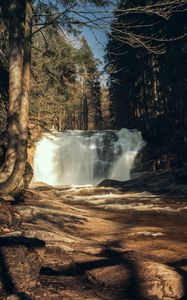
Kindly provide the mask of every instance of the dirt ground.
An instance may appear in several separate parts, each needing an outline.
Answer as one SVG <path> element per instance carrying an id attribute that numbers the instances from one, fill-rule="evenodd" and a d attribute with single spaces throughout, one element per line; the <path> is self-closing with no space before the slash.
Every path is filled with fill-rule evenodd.
<path id="1" fill-rule="evenodd" d="M 36 286 L 34 290 L 25 292 L 27 296 L 14 298 L 10 297 L 5 299 L 30 299 L 37 300 L 41 299 L 56 300 L 64 299 L 81 300 L 85 299 L 89 300 L 102 299 L 111 300 L 166 299 L 187 299 L 187 246 L 186 242 L 187 234 L 187 199 L 180 197 L 171 197 L 154 195 L 146 192 L 140 193 L 125 193 L 111 188 L 75 187 L 60 187 L 52 188 L 38 184 L 32 186 L 27 193 L 25 202 L 17 204 L 15 208 L 20 218 L 18 227 L 15 232 L 3 233 L 7 236 L 12 234 L 24 236 L 30 238 L 37 238 L 46 241 L 46 249 Z"/>

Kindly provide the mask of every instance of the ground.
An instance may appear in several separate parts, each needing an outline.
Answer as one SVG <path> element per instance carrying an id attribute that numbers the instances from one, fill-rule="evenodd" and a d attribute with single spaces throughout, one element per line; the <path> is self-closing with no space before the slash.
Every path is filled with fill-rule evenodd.
<path id="1" fill-rule="evenodd" d="M 10 292 L 19 298 L 8 297 L 4 294 L 1 299 L 46 299 L 50 300 L 71 299 L 89 300 L 104 299 L 110 300 L 135 299 L 186 299 L 187 293 L 186 273 L 187 269 L 187 222 L 186 217 L 187 205 L 186 198 L 177 196 L 156 195 L 147 192 L 127 193 L 108 187 L 100 187 L 96 188 L 90 187 L 58 187 L 54 188 L 38 184 L 32 186 L 26 195 L 25 201 L 14 206 L 14 211 L 16 211 L 17 225 L 12 227 L 1 227 L 1 238 L 12 236 L 24 237 L 31 240 L 35 238 L 46 242 L 45 253 L 41 263 L 40 270 L 36 285 L 27 290 L 20 290 L 25 293 Z"/>

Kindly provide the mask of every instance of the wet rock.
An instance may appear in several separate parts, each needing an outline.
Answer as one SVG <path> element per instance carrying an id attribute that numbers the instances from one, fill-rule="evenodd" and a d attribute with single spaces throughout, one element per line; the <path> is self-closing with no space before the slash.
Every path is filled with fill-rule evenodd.
<path id="1" fill-rule="evenodd" d="M 120 181 L 108 179 L 105 180 L 100 183 L 99 186 L 110 187 L 110 186 L 121 190 L 127 192 L 129 191 L 140 192 L 146 191 L 155 193 L 159 194 L 164 193 L 174 193 L 178 194 L 179 193 L 187 195 L 187 185 L 185 184 L 179 185 L 181 184 L 176 184 L 176 176 L 174 172 L 172 171 L 165 171 L 163 172 L 149 172 L 151 173 L 146 172 L 138 173 L 133 176 L 133 178 L 127 181 Z"/>
<path id="2" fill-rule="evenodd" d="M 33 290 L 36 284 L 42 261 L 44 255 L 45 247 L 45 243 L 37 238 L 31 239 L 20 236 L 16 237 L 10 236 L 8 237 L 0 237 L 0 295 L 5 296 L 8 294 L 15 294 L 27 292 Z"/>

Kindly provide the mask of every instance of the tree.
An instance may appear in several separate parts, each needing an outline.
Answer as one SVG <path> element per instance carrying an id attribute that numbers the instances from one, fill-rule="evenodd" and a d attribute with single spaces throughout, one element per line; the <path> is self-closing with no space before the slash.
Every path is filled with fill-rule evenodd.
<path id="1" fill-rule="evenodd" d="M 8 131 L 9 139 L 6 160 L 1 170 L 1 182 L 0 187 L 1 193 L 11 193 L 19 184 L 23 176 L 26 160 L 28 112 L 28 98 L 30 86 L 30 61 L 31 37 L 49 26 L 57 26 L 61 31 L 63 27 L 73 33 L 77 26 L 80 27 L 84 25 L 101 29 L 106 31 L 106 21 L 108 26 L 110 18 L 103 16 L 104 17 L 96 16 L 92 9 L 92 16 L 90 16 L 90 6 L 86 10 L 86 4 L 92 4 L 92 8 L 97 6 L 101 7 L 109 2 L 104 0 L 74 1 L 60 0 L 54 1 L 11 0 L 7 1 L 3 0 L 0 5 L 5 21 L 10 20 L 9 25 L 9 47 L 10 53 L 9 66 L 9 122 Z M 150 16 L 159 17 L 167 20 L 175 12 L 184 8 L 186 3 L 185 0 L 166 0 L 162 1 L 149 1 L 147 4 L 133 7 L 129 5 L 128 1 L 125 1 L 125 6 L 118 6 L 115 13 L 125 17 L 125 22 L 114 23 L 113 32 L 110 32 L 110 37 L 114 36 L 117 41 L 130 45 L 135 48 L 142 46 L 154 53 L 163 53 L 164 42 L 168 39 L 159 32 L 155 35 L 152 30 L 147 29 L 142 36 L 142 28 L 149 28 L 150 24 L 142 23 L 142 16 L 147 15 L 146 22 L 150 21 Z M 94 90 L 98 90 L 98 82 L 95 82 Z M 34 30 L 32 34 L 32 21 L 34 21 Z M 34 14 L 32 14 L 32 4 L 34 4 Z M 99 109 L 96 114 L 100 114 Z M 140 17 L 138 22 L 135 20 Z"/>
<path id="2" fill-rule="evenodd" d="M 82 100 L 81 101 L 83 109 L 82 110 L 82 122 L 83 126 L 82 129 L 91 129 L 89 130 L 101 129 L 102 125 L 101 106 L 101 92 L 100 83 L 99 78 L 100 80 L 100 75 L 98 71 L 97 64 L 98 63 L 95 59 L 91 50 L 86 40 L 83 37 L 81 41 L 81 46 L 78 55 L 78 59 L 80 66 L 79 70 L 79 74 L 82 78 L 83 90 Z"/>
<path id="3" fill-rule="evenodd" d="M 97 122 L 97 115 L 99 114 L 100 96 L 99 73 L 97 69 L 97 62 L 94 57 L 92 52 L 85 39 L 79 40 L 79 37 L 75 37 L 80 46 L 75 47 L 70 39 L 57 28 L 48 27 L 34 36 L 33 42 L 32 69 L 32 86 L 30 103 L 31 107 L 30 116 L 40 120 L 45 120 L 49 128 L 54 128 L 58 130 L 71 129 L 85 129 L 89 128 L 96 129 L 100 122 L 102 116 L 99 116 L 99 122 Z M 88 113 L 89 115 L 89 125 L 88 122 Z"/>
<path id="4" fill-rule="evenodd" d="M 1 193 L 9 194 L 11 192 L 17 187 L 21 180 L 25 171 L 25 168 L 27 156 L 28 124 L 28 101 L 30 85 L 30 74 L 31 52 L 31 42 L 30 38 L 32 30 L 32 5 L 31 1 L 19 1 L 13 0 L 10 4 L 9 10 L 11 18 L 11 22 L 9 22 L 9 45 L 10 49 L 9 72 L 9 120 L 8 135 L 9 139 L 7 152 L 9 156 L 6 157 L 5 165 L 11 168 L 11 172 L 7 178 L 0 185 L 0 189 Z M 14 156 L 13 161 L 10 156 Z"/>
<path id="5" fill-rule="evenodd" d="M 27 147 L 28 133 L 27 129 L 28 125 L 28 102 L 30 83 L 30 68 L 31 46 L 30 38 L 32 29 L 32 3 L 28 1 L 11 1 L 9 9 L 9 13 L 11 17 L 9 37 L 10 52 L 9 71 L 9 116 L 8 137 L 9 139 L 6 160 L 2 168 L 3 172 L 5 165 L 5 170 L 10 169 L 11 173 L 6 176 L 4 181 L 0 185 L 1 193 L 7 194 L 15 190 L 24 174 L 27 154 Z"/>
<path id="6" fill-rule="evenodd" d="M 113 126 L 118 129 L 122 127 L 135 128 L 142 130 L 145 137 L 149 138 L 152 134 L 163 138 L 168 144 L 175 140 L 175 144 L 173 148 L 182 145 L 183 150 L 186 149 L 187 123 L 186 112 L 186 39 L 177 39 L 166 43 L 166 37 L 163 46 L 164 51 L 162 54 L 158 51 L 153 51 L 153 43 L 147 47 L 131 47 L 129 44 L 110 36 L 107 48 L 107 53 L 106 57 L 108 65 L 109 77 L 109 89 L 111 105 L 111 110 Z M 141 24 L 142 36 L 151 36 L 155 30 L 155 25 L 158 32 L 164 32 L 165 36 L 172 37 L 183 36 L 186 31 L 186 9 L 175 12 L 170 18 L 168 23 L 162 16 L 149 15 L 149 24 L 153 24 L 147 28 L 145 21 Z M 127 22 L 127 16 L 117 13 L 113 25 L 114 27 Z M 139 5 L 137 1 L 131 1 L 131 9 L 136 10 Z M 152 1 L 146 0 L 144 4 L 147 8 Z M 127 5 L 127 1 L 121 1 L 121 6 Z M 179 154 L 184 157 L 184 150 Z M 112 26 L 112 33 L 115 34 L 115 31 Z"/>
<path id="7" fill-rule="evenodd" d="M 6 159 L 1 170 L 1 178 L 0 189 L 1 193 L 8 194 L 14 191 L 18 186 L 23 178 L 26 163 L 27 155 L 28 127 L 28 110 L 30 83 L 31 48 L 32 24 L 33 17 L 32 12 L 33 8 L 33 4 L 31 0 L 11 0 L 7 2 L 3 1 L 1 4 L 1 8 L 3 12 L 9 19 L 9 49 L 10 53 L 9 62 L 9 106 L 8 145 Z M 70 8 L 76 5 L 76 2 L 72 1 L 59 1 L 59 5 L 61 4 L 66 8 L 64 12 L 70 10 Z M 45 16 L 45 20 L 47 25 L 55 23 L 55 20 L 50 18 L 50 16 Z M 51 6 L 46 6 L 46 2 L 39 2 L 38 5 L 51 10 Z M 101 1 L 92 0 L 91 2 L 97 5 L 102 5 Z M 59 14 L 56 19 L 57 19 L 63 14 Z"/>

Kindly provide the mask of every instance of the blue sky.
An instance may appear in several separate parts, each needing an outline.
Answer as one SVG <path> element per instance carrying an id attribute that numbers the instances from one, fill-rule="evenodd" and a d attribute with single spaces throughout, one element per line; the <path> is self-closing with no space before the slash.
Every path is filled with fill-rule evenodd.
<path id="1" fill-rule="evenodd" d="M 104 52 L 107 42 L 107 37 L 105 33 L 103 31 L 99 30 L 94 30 L 94 35 L 92 32 L 89 28 L 85 28 L 83 31 L 83 34 L 86 39 L 87 39 L 88 43 L 92 50 L 94 54 L 94 56 L 102 62 L 103 65 L 104 63 Z M 101 67 L 102 69 L 102 66 Z"/>
<path id="2" fill-rule="evenodd" d="M 82 31 L 82 35 L 86 38 L 94 54 L 94 56 L 102 62 L 102 64 L 100 68 L 102 70 L 104 66 L 104 55 L 105 49 L 107 42 L 107 32 L 108 32 L 110 28 L 110 24 L 114 7 L 113 5 L 108 5 L 107 7 L 103 8 L 97 7 L 91 4 L 78 9 L 78 13 L 81 8 L 83 12 L 81 18 L 80 16 L 80 20 L 85 21 L 88 19 L 92 21 L 89 23 L 90 27 L 84 27 Z M 98 19 L 100 20 L 98 21 L 94 21 Z M 86 17 L 87 19 L 83 18 Z"/>
<path id="3" fill-rule="evenodd" d="M 82 28 L 82 35 L 84 35 L 88 42 L 93 52 L 95 57 L 101 61 L 102 63 L 99 69 L 102 71 L 104 66 L 104 52 L 107 42 L 107 36 L 106 32 L 108 32 L 110 27 L 110 22 L 112 17 L 112 13 L 115 6 L 111 4 L 104 8 L 95 6 L 94 4 L 82 2 L 77 1 L 76 7 L 71 10 L 70 15 L 74 18 L 84 22 L 88 22 L 88 27 Z M 59 11 L 65 9 L 62 1 L 62 5 L 58 4 Z M 49 4 L 49 2 L 56 2 L 53 0 L 44 0 L 45 4 Z M 118 1 L 113 1 L 115 4 Z M 97 28 L 100 27 L 100 29 Z"/>

